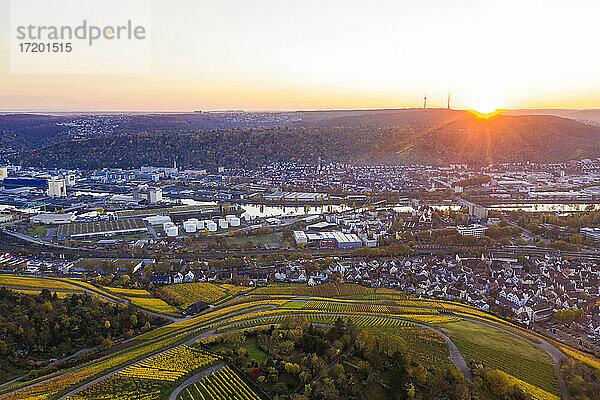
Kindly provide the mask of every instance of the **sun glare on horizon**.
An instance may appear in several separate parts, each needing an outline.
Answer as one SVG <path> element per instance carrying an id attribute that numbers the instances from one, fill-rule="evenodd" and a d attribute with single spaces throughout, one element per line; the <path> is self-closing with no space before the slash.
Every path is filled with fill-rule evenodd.
<path id="1" fill-rule="evenodd" d="M 483 118 L 487 119 L 499 114 L 503 108 L 501 104 L 504 102 L 499 99 L 503 96 L 496 96 L 487 94 L 486 96 L 477 96 L 477 98 L 473 99 L 472 104 L 468 108 L 469 112 L 470 111 L 479 118 Z M 490 93 L 492 92 L 490 89 Z"/>

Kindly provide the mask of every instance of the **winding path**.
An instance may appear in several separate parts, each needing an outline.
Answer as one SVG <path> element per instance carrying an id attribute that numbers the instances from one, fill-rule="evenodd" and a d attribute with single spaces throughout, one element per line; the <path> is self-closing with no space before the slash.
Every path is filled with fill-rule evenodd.
<path id="1" fill-rule="evenodd" d="M 560 368 L 561 362 L 567 359 L 566 355 L 556 347 L 540 337 L 536 337 L 541 343 L 537 343 L 507 329 L 477 320 L 462 317 L 462 319 L 475 322 L 484 325 L 503 331 L 539 348 L 548 354 L 551 358 L 555 367 L 563 399 L 568 400 L 568 394 L 564 380 Z M 412 325 L 433 331 L 442 336 L 448 345 L 451 361 L 461 372 L 467 379 L 473 379 L 472 373 L 466 361 L 458 348 L 450 338 L 435 327 L 399 318 L 391 317 L 383 317 L 389 320 L 394 320 L 406 322 Z M 191 344 L 201 339 L 214 336 L 218 334 L 216 329 L 210 329 L 188 340 L 184 343 L 165 349 L 158 353 L 149 356 L 111 372 L 103 375 L 79 387 L 72 390 L 57 400 L 64 400 L 88 387 L 148 358 L 171 350 L 179 346 Z M 205 376 L 217 370 L 225 364 L 220 363 L 191 377 L 180 385 L 171 393 L 169 400 L 175 400 L 180 392 L 187 386 L 196 382 Z M 269 317 L 260 317 L 252 319 L 252 318 L 227 325 L 218 329 L 229 329 L 246 330 L 253 326 L 239 326 L 249 323 L 258 323 L 254 326 L 259 326 L 260 321 L 269 319 Z M 324 312 L 319 314 L 327 315 L 351 317 L 353 318 L 362 316 L 358 314 L 332 313 Z M 252 314 L 252 310 L 246 310 L 240 314 L 233 313 L 228 317 Z M 176 322 L 181 319 L 171 318 Z M 365 316 L 373 316 L 366 313 Z M 294 315 L 303 315 L 301 314 L 294 313 Z M 228 316 L 223 316 L 224 320 Z M 209 327 L 210 323 L 205 326 Z"/>
<path id="2" fill-rule="evenodd" d="M 74 395 L 96 383 L 112 376 L 130 367 L 137 365 L 147 359 L 170 351 L 175 348 L 191 344 L 201 339 L 211 336 L 215 334 L 214 330 L 203 332 L 203 333 L 190 339 L 184 343 L 168 348 L 132 363 L 124 366 L 107 374 L 101 376 L 77 388 L 72 390 L 56 400 L 64 400 L 69 397 Z"/>
<path id="3" fill-rule="evenodd" d="M 203 378 L 221 369 L 226 365 L 223 362 L 212 366 L 202 371 L 191 377 L 185 381 L 172 392 L 169 397 L 169 400 L 176 400 L 180 392 L 186 387 L 201 380 Z"/>
<path id="4" fill-rule="evenodd" d="M 472 373 L 466 361 L 455 344 L 449 337 L 439 330 L 431 326 L 401 319 L 400 318 L 386 317 L 386 319 L 392 320 L 396 320 L 410 323 L 412 325 L 421 327 L 428 330 L 433 331 L 442 336 L 448 345 L 450 354 L 450 358 L 452 362 L 461 372 L 466 378 L 471 379 L 473 378 Z M 233 327 L 251 322 L 257 322 L 270 319 L 270 317 L 259 318 L 241 321 L 228 326 L 229 327 Z M 349 317 L 360 317 L 360 315 L 353 314 L 333 313 L 323 313 L 320 315 L 327 315 Z M 252 328 L 251 327 L 245 327 L 241 330 Z M 325 324 L 319 323 L 316 325 L 329 325 Z M 300 313 L 295 314 L 296 315 L 304 315 Z M 313 314 L 305 314 L 309 316 Z"/>

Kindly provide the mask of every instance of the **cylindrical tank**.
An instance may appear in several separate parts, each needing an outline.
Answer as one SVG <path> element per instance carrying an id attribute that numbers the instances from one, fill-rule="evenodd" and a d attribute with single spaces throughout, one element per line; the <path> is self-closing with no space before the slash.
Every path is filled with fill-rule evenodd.
<path id="1" fill-rule="evenodd" d="M 236 217 L 232 217 L 227 219 L 228 222 L 231 227 L 236 227 L 240 226 L 240 222 L 241 224 L 240 218 Z"/>
<path id="2" fill-rule="evenodd" d="M 178 230 L 177 226 L 169 226 L 165 231 L 168 237 L 174 237 L 178 236 Z"/>
<path id="3" fill-rule="evenodd" d="M 196 227 L 198 230 L 202 230 L 205 229 L 205 221 L 197 221 L 196 223 Z"/>
<path id="4" fill-rule="evenodd" d="M 210 231 L 208 232 L 213 232 L 217 231 L 217 224 L 213 221 L 207 221 L 206 226 L 206 228 Z"/>
<path id="5" fill-rule="evenodd" d="M 196 224 L 192 221 L 186 221 L 183 223 L 183 227 L 186 233 L 195 233 L 197 228 L 196 229 Z"/>
<path id="6" fill-rule="evenodd" d="M 218 224 L 220 229 L 227 229 L 229 226 L 229 224 L 226 219 L 219 219 Z"/>

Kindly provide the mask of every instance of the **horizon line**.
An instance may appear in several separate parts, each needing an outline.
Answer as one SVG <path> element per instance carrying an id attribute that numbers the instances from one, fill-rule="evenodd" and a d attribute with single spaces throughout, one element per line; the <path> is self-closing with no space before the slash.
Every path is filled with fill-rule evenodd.
<path id="1" fill-rule="evenodd" d="M 426 108 L 414 106 L 415 107 L 399 107 L 395 108 L 391 107 L 373 108 L 341 108 L 337 109 L 333 108 L 297 109 L 254 109 L 250 110 L 230 108 L 226 109 L 204 110 L 96 110 L 52 109 L 0 109 L 0 114 L 50 114 L 54 113 L 65 114 L 186 114 L 219 113 L 280 113 L 325 112 L 348 112 L 389 111 L 416 110 L 426 111 L 431 110 L 464 111 L 470 111 L 471 109 L 465 108 L 430 107 Z M 600 106 L 597 108 L 570 108 L 566 107 L 552 108 L 543 107 L 511 108 L 501 108 L 494 111 L 509 111 L 600 111 Z"/>

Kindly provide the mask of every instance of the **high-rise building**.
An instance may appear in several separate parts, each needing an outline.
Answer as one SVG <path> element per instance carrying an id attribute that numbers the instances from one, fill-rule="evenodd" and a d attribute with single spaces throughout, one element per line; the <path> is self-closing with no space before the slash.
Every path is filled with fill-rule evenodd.
<path id="1" fill-rule="evenodd" d="M 162 197 L 162 190 L 163 189 L 159 188 L 152 187 L 148 189 L 148 202 L 151 204 L 155 204 L 161 202 L 162 202 L 163 198 Z"/>
<path id="2" fill-rule="evenodd" d="M 48 189 L 47 194 L 51 197 L 66 197 L 67 193 L 66 192 L 66 185 L 65 180 L 54 176 L 48 180 Z"/>

